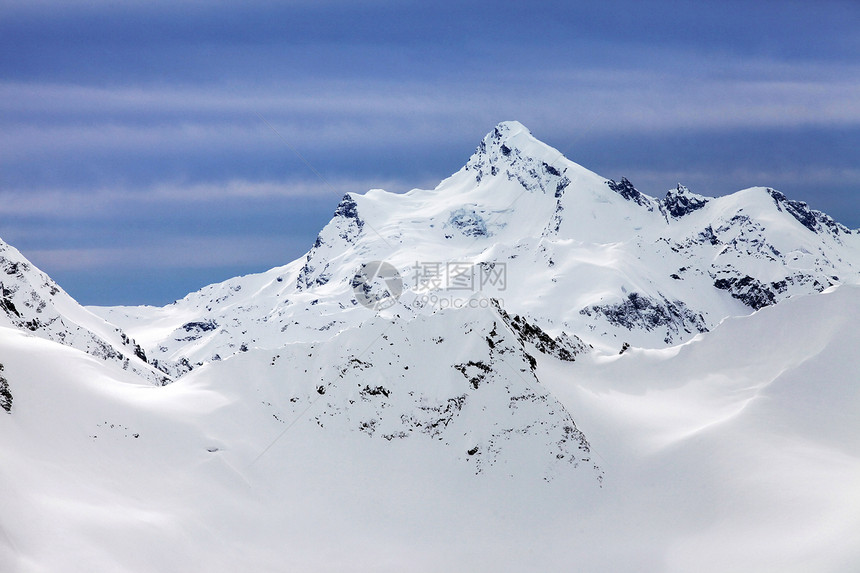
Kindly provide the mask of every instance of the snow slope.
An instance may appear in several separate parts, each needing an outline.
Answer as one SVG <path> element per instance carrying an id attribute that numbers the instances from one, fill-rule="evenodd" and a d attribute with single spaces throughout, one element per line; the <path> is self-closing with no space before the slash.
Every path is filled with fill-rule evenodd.
<path id="1" fill-rule="evenodd" d="M 468 336 L 462 327 L 503 329 L 504 318 L 492 310 L 448 311 L 418 320 L 374 320 L 325 342 L 288 344 L 278 354 L 256 349 L 199 369 L 164 388 L 146 385 L 79 351 L 6 328 L 0 330 L 5 373 L 15 399 L 12 415 L 1 415 L 0 561 L 4 571 L 337 571 L 512 571 L 557 569 L 587 571 L 854 571 L 860 563 L 860 445 L 857 440 L 860 399 L 857 322 L 860 318 L 860 287 L 842 286 L 820 295 L 797 297 L 749 316 L 735 318 L 681 346 L 657 350 L 632 349 L 621 355 L 586 353 L 569 362 L 536 351 L 535 380 L 517 348 L 502 355 L 520 374 L 491 375 L 476 388 L 450 364 L 489 351 L 480 336 Z M 575 446 L 580 467 L 559 462 L 545 480 L 548 457 L 518 447 L 516 432 L 493 464 L 480 471 L 467 450 L 486 441 L 502 412 L 511 428 L 533 416 L 548 421 L 562 407 L 576 419 L 601 470 L 600 480 Z M 425 430 L 443 412 L 414 408 L 413 399 L 437 407 L 457 383 L 467 403 L 440 436 Z M 505 385 L 547 394 L 515 411 L 492 401 L 507 394 Z M 388 440 L 384 435 L 399 429 L 404 411 L 417 418 L 410 436 Z M 544 443 L 554 449 L 551 427 L 521 445 Z M 364 344 L 366 366 L 350 367 L 350 356 Z M 451 347 L 424 340 L 438 335 L 452 337 Z M 372 432 L 359 430 L 362 421 L 379 419 Z M 410 375 L 397 376 L 408 356 Z M 361 390 L 382 385 L 390 394 Z"/>

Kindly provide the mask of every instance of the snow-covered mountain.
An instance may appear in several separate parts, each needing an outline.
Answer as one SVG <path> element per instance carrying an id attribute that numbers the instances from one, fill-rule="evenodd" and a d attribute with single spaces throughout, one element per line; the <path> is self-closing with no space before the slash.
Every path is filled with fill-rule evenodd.
<path id="1" fill-rule="evenodd" d="M 464 167 L 433 190 L 414 190 L 402 195 L 373 190 L 364 195 L 347 193 L 305 259 L 256 275 L 236 278 L 205 288 L 165 308 L 112 308 L 92 310 L 132 334 L 159 364 L 176 374 L 252 347 L 275 349 L 290 341 L 323 341 L 367 319 L 369 310 L 358 304 L 352 282 L 362 262 L 387 261 L 398 270 L 405 290 L 386 312 L 406 317 L 432 313 L 445 306 L 490 306 L 490 297 L 554 336 L 572 332 L 597 348 L 620 350 L 623 344 L 657 348 L 685 341 L 716 326 L 726 317 L 747 314 L 795 295 L 819 292 L 833 285 L 860 282 L 860 233 L 770 188 L 750 188 L 718 199 L 696 195 L 680 185 L 660 200 L 642 194 L 626 179 L 616 182 L 586 170 L 536 139 L 518 122 L 504 122 L 487 135 Z"/>
<path id="2" fill-rule="evenodd" d="M 860 564 L 859 417 L 860 234 L 766 187 L 717 198 L 698 196 L 680 185 L 659 200 L 640 193 L 629 181 L 603 178 L 568 160 L 515 122 L 504 122 L 487 135 L 463 168 L 430 191 L 347 193 L 305 257 L 270 271 L 213 284 L 166 307 L 82 308 L 13 249 L 4 245 L 3 322 L 0 334 L 0 488 L 0 571 L 525 571 L 855 571 Z M 151 384 L 166 372 L 176 381 L 164 386 Z"/>
<path id="3" fill-rule="evenodd" d="M 170 378 L 150 365 L 142 348 L 117 327 L 107 322 L 81 306 L 50 278 L 31 263 L 16 249 L 0 240 L 0 317 L 0 326 L 19 328 L 46 339 L 76 348 L 103 360 L 117 364 L 155 384 L 165 384 L 170 382 Z"/>

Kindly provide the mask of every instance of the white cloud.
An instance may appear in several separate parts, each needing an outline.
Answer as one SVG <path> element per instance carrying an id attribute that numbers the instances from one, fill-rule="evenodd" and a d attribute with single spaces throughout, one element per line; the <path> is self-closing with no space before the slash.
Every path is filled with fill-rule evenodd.
<path id="1" fill-rule="evenodd" d="M 126 210 L 146 206 L 158 206 L 168 208 L 197 203 L 205 203 L 210 207 L 217 202 L 238 199 L 250 200 L 277 199 L 329 198 L 333 209 L 342 195 L 348 192 L 363 193 L 372 188 L 382 188 L 395 192 L 410 189 L 406 182 L 394 179 L 350 179 L 337 178 L 324 181 L 318 179 L 296 180 L 269 180 L 253 181 L 238 179 L 209 182 L 162 182 L 147 188 L 116 187 L 87 190 L 55 188 L 45 189 L 9 189 L 0 191 L 0 215 L 9 216 L 47 215 L 61 219 L 89 217 L 109 214 L 118 210 Z"/>
<path id="2" fill-rule="evenodd" d="M 692 62 L 684 62 L 677 72 L 636 69 L 581 70 L 561 67 L 552 71 L 526 70 L 498 77 L 444 83 L 415 79 L 409 81 L 304 79 L 265 85 L 149 86 L 100 87 L 58 84 L 0 83 L 0 108 L 8 118 L 19 118 L 12 124 L 7 119 L 0 151 L 7 157 L 23 157 L 28 154 L 93 149 L 143 150 L 160 149 L 177 153 L 197 149 L 257 149 L 271 144 L 273 135 L 258 113 L 298 149 L 327 149 L 341 154 L 356 146 L 384 147 L 443 143 L 465 129 L 488 131 L 498 120 L 521 119 L 534 129 L 587 126 L 605 133 L 684 129 L 732 129 L 860 125 L 860 65 L 819 66 L 761 61 L 703 61 L 700 74 L 690 73 Z"/>
<path id="3" fill-rule="evenodd" d="M 109 247 L 52 248 L 28 250 L 26 255 L 34 264 L 50 273 L 61 271 L 79 271 L 107 269 L 144 269 L 197 268 L 212 268 L 236 266 L 259 266 L 262 270 L 274 264 L 286 264 L 294 258 L 294 253 L 303 251 L 311 246 L 305 242 L 291 241 L 272 237 L 226 236 L 193 236 L 157 240 L 144 245 L 128 245 Z"/>

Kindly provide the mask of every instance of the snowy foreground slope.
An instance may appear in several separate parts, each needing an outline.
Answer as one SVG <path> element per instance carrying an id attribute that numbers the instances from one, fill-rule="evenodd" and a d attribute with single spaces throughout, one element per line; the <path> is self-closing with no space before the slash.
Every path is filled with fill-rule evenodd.
<path id="1" fill-rule="evenodd" d="M 284 267 L 206 287 L 165 308 L 82 308 L 5 243 L 0 345 L 0 571 L 668 571 L 856 571 L 860 566 L 860 384 L 860 275 L 860 234 L 770 188 L 754 188 L 719 198 L 699 197 L 680 186 L 659 200 L 641 194 L 627 181 L 609 181 L 567 160 L 515 122 L 504 122 L 488 135 L 464 168 L 433 190 L 345 196 L 306 257 Z"/>
<path id="2" fill-rule="evenodd" d="M 336 415 L 355 399 L 358 420 L 389 409 L 400 414 L 413 389 L 444 394 L 455 379 L 430 363 L 439 353 L 412 364 L 420 373 L 406 385 L 393 374 L 399 363 L 380 376 L 347 371 L 340 388 L 315 400 L 312 382 L 289 363 L 307 352 L 309 369 L 341 365 L 354 348 L 356 333 L 314 346 L 300 344 L 276 354 L 258 349 L 191 374 L 164 388 L 147 385 L 82 352 L 5 328 L 0 331 L 7 380 L 15 397 L 12 415 L 1 415 L 0 562 L 4 571 L 439 571 L 579 570 L 588 571 L 855 571 L 860 563 L 860 443 L 860 402 L 857 322 L 860 318 L 860 288 L 845 286 L 819 295 L 798 297 L 746 317 L 732 319 L 684 345 L 660 350 L 631 350 L 621 355 L 584 355 L 572 363 L 539 354 L 537 372 L 544 386 L 577 420 L 603 473 L 601 484 L 591 468 L 554 464 L 552 481 L 543 480 L 547 458 L 538 449 L 558 447 L 537 433 L 536 450 L 505 450 L 496 464 L 477 474 L 467 451 L 490 425 L 461 426 L 440 440 L 424 432 L 406 439 L 375 439 Z M 385 333 L 405 355 L 416 325 L 400 320 Z M 361 397 L 361 382 L 386 384 L 392 394 Z M 524 415 L 548 415 L 546 401 L 527 404 Z M 366 360 L 377 363 L 389 344 L 380 340 Z M 476 324 L 495 319 L 481 310 L 465 311 Z M 375 322 L 366 326 L 372 337 L 386 326 Z M 574 443 L 568 449 L 582 461 Z"/>

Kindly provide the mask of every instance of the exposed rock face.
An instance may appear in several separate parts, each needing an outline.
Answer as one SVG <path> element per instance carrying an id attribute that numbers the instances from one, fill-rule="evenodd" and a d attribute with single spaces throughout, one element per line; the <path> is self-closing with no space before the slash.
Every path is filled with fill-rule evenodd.
<path id="1" fill-rule="evenodd" d="M 607 181 L 608 187 L 620 195 L 625 199 L 644 207 L 650 211 L 654 211 L 654 201 L 637 190 L 630 181 L 623 177 L 619 183 L 612 180 Z"/>
<path id="2" fill-rule="evenodd" d="M 680 333 L 690 334 L 708 332 L 703 316 L 688 309 L 685 303 L 679 300 L 671 301 L 663 297 L 659 299 L 634 293 L 629 293 L 625 300 L 617 304 L 597 305 L 579 311 L 587 317 L 602 317 L 611 324 L 623 327 L 629 330 L 640 329 L 651 331 L 666 332 L 664 340 L 668 345 L 675 341 Z"/>
<path id="3" fill-rule="evenodd" d="M 530 136 L 527 129 L 517 122 L 503 122 L 482 140 L 475 153 L 464 168 L 474 174 L 477 184 L 488 177 L 502 176 L 511 181 L 515 181 L 526 191 L 552 195 L 558 199 L 572 182 L 566 174 L 567 170 L 564 165 L 556 165 L 552 158 L 535 157 L 519 147 L 515 143 L 518 136 Z M 562 159 L 560 152 L 554 160 Z"/>
<path id="4" fill-rule="evenodd" d="M 2 363 L 0 366 L 0 407 L 8 413 L 11 413 L 13 400 L 13 396 L 12 396 L 8 381 L 3 375 L 5 368 Z"/>
<path id="5" fill-rule="evenodd" d="M 820 211 L 810 209 L 808 205 L 802 201 L 789 200 L 784 194 L 774 189 L 767 188 L 767 191 L 773 199 L 775 204 L 780 211 L 784 210 L 792 216 L 799 222 L 814 233 L 827 232 L 835 236 L 852 234 L 856 234 L 859 230 L 852 230 L 837 222 L 828 215 Z"/>
<path id="6" fill-rule="evenodd" d="M 691 193 L 686 187 L 679 184 L 676 189 L 668 192 L 660 206 L 671 216 L 677 218 L 682 217 L 702 208 L 708 203 L 708 199 L 700 195 Z"/>

